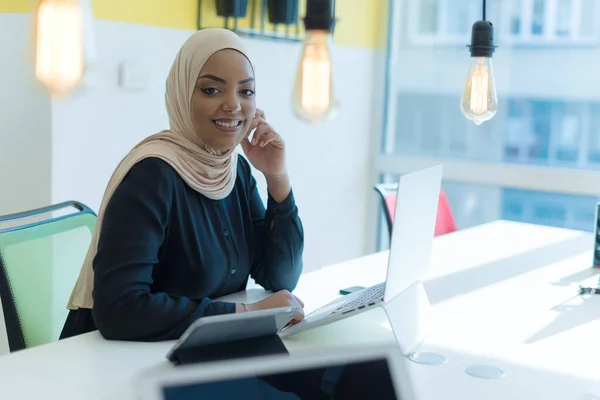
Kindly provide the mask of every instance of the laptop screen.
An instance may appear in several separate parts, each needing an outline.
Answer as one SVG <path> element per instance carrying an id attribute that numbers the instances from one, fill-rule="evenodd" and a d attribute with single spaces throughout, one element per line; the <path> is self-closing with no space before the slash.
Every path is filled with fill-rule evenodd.
<path id="1" fill-rule="evenodd" d="M 275 374 L 211 381 L 195 382 L 163 387 L 163 400 L 230 399 L 284 400 L 307 399 L 345 399 L 364 398 L 401 400 L 394 388 L 393 380 L 387 360 L 381 359 L 323 368 L 307 369 Z"/>

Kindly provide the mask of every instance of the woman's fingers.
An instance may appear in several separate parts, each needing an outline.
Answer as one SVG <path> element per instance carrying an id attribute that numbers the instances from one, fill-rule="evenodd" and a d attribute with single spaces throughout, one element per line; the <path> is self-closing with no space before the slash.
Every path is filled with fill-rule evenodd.
<path id="1" fill-rule="evenodd" d="M 252 140 L 249 141 L 249 144 L 253 146 L 260 145 L 258 146 L 263 147 L 279 138 L 279 136 L 268 123 L 264 119 L 265 115 L 263 111 L 259 109 L 257 109 L 256 115 L 252 122 L 249 130 L 249 134 L 254 130 L 252 136 Z M 243 146 L 247 145 L 243 142 Z"/>
<path id="2" fill-rule="evenodd" d="M 257 108 L 255 116 L 251 122 L 249 133 L 259 125 L 260 123 L 265 122 L 266 119 L 265 114 L 262 110 L 258 109 Z"/>
<path id="3" fill-rule="evenodd" d="M 304 303 L 296 296 L 292 294 L 301 307 L 304 308 Z"/>
<path id="4" fill-rule="evenodd" d="M 261 117 L 260 120 L 253 134 L 253 137 L 251 143 L 253 145 L 257 145 L 262 140 L 263 136 L 273 131 L 269 124 L 267 124 Z"/>
<path id="5" fill-rule="evenodd" d="M 303 311 L 299 311 L 294 315 L 293 320 L 295 323 L 299 322 L 304 319 L 305 315 Z"/>
<path id="6" fill-rule="evenodd" d="M 261 124 L 266 122 L 264 119 L 257 115 L 251 122 L 250 127 L 248 131 L 250 133 L 255 129 Z"/>
<path id="7" fill-rule="evenodd" d="M 270 143 L 278 138 L 278 134 L 274 131 L 270 131 L 262 135 L 258 143 L 260 147 L 263 147 Z"/>

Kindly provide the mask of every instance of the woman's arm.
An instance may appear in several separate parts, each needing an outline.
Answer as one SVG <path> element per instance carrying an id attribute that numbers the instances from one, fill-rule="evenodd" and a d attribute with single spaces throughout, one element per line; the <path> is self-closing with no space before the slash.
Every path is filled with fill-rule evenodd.
<path id="1" fill-rule="evenodd" d="M 304 234 L 302 225 L 295 202 L 293 193 L 286 178 L 282 185 L 276 187 L 270 186 L 266 211 L 257 189 L 255 180 L 250 174 L 250 201 L 254 235 L 257 241 L 255 249 L 255 257 L 250 274 L 258 284 L 271 291 L 287 290 L 292 291 L 296 286 L 302 271 L 302 256 L 304 241 Z M 269 186 L 274 182 L 267 180 Z"/>
<path id="2" fill-rule="evenodd" d="M 159 253 L 166 237 L 173 195 L 176 172 L 163 161 L 155 158 L 148 158 L 135 165 L 115 191 L 105 211 L 97 253 L 93 263 L 94 270 L 93 313 L 94 321 L 101 334 L 107 339 L 153 341 L 176 339 L 186 330 L 191 323 L 202 316 L 235 312 L 235 303 L 214 302 L 206 298 L 194 299 L 161 292 L 154 293 L 149 290 L 153 280 L 153 268 L 158 262 Z"/>

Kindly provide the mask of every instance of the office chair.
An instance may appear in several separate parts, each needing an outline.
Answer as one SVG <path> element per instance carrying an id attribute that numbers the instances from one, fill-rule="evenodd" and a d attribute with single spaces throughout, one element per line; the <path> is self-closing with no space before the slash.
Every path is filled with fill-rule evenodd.
<path id="1" fill-rule="evenodd" d="M 70 201 L 42 208 L 4 216 L 0 216 L 0 296 L 8 338 L 10 352 L 55 341 L 58 339 L 68 312 L 66 305 L 88 249 L 96 223 L 96 214 L 89 208 L 81 203 Z"/>
<path id="2" fill-rule="evenodd" d="M 393 183 L 394 184 L 379 184 L 374 187 L 375 191 L 379 194 L 387 225 L 389 234 L 391 239 L 393 222 L 395 213 L 397 193 L 397 184 Z M 443 190 L 440 191 L 440 192 L 435 231 L 435 236 L 439 236 L 445 234 L 453 232 L 457 230 L 456 225 L 448 199 Z"/>

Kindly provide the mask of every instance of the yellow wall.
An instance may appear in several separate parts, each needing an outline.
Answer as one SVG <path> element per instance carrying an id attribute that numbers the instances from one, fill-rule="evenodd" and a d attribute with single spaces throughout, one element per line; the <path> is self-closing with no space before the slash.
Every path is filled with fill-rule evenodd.
<path id="1" fill-rule="evenodd" d="M 338 20 L 336 27 L 334 39 L 336 44 L 342 45 L 375 48 L 384 48 L 387 35 L 388 9 L 388 0 L 337 0 L 336 5 L 336 16 Z"/>
<path id="2" fill-rule="evenodd" d="M 0 13 L 25 13 L 30 12 L 32 8 L 32 4 L 30 0 L 0 0 Z"/>
<path id="3" fill-rule="evenodd" d="M 93 0 L 95 17 L 100 19 L 192 30 L 197 28 L 197 14 L 198 0 Z M 336 16 L 338 20 L 334 38 L 335 43 L 339 45 L 375 48 L 383 48 L 387 18 L 387 8 L 388 0 L 337 0 Z M 36 0 L 0 0 L 0 13 L 26 13 L 32 10 Z M 214 12 L 214 2 L 210 0 L 203 0 L 203 15 L 207 16 Z M 203 17 L 203 23 L 208 26 L 221 26 L 224 24 L 216 18 Z M 244 21 L 241 26 L 248 25 L 248 21 Z"/>

